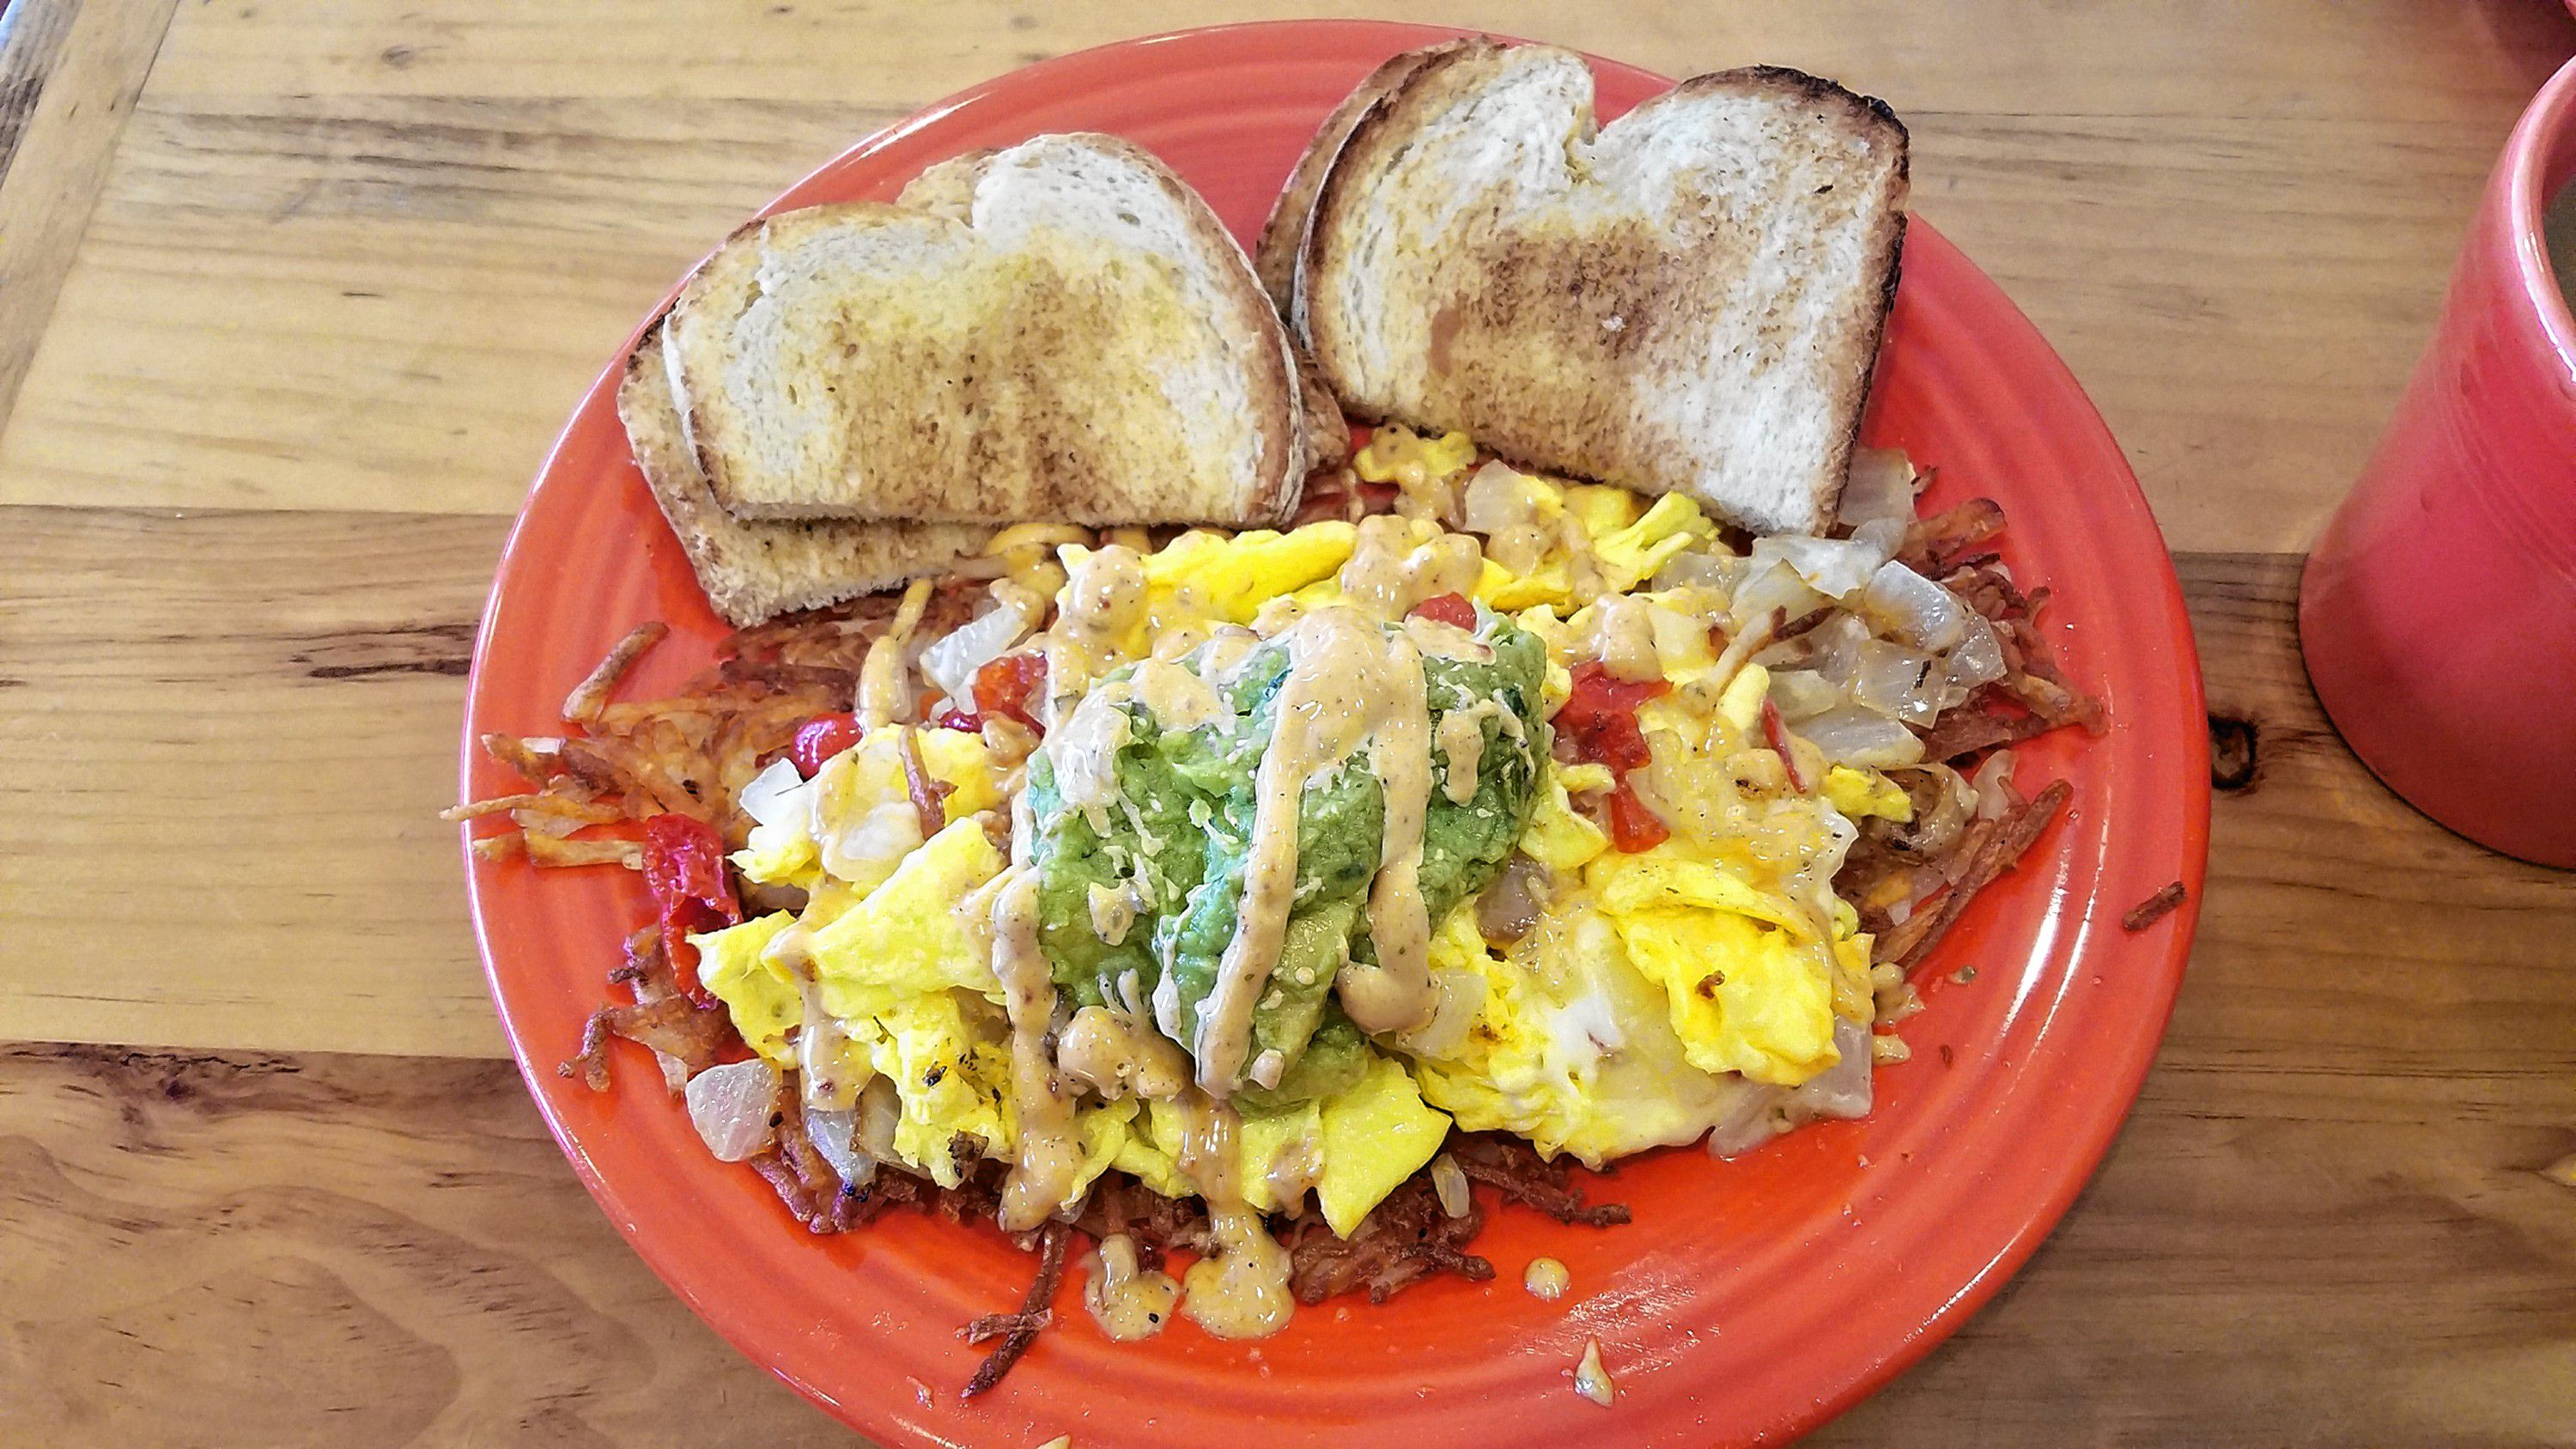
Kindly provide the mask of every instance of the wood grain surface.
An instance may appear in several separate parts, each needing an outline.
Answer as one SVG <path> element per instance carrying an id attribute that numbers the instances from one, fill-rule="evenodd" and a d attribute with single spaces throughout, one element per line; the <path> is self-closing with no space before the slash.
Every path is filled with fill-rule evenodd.
<path id="1" fill-rule="evenodd" d="M 859 136 L 947 92 L 1040 57 L 1152 29 L 1329 9 L 1273 4 L 518 0 L 14 0 L 0 19 L 0 794 L 0 1089 L 0 1444 L 831 1443 L 847 1436 L 723 1345 L 647 1273 L 582 1194 L 504 1061 L 463 915 L 449 802 L 466 657 L 501 536 L 556 427 L 642 310 L 738 217 Z M 1835 1444 L 2576 1444 L 2576 1195 L 2537 1170 L 2576 1151 L 2576 876 L 2505 862 L 2437 829 L 2380 789 L 2339 744 L 2305 688 L 2290 622 L 2298 555 L 2359 466 L 2428 329 L 2470 207 L 2519 108 L 2576 46 L 2576 22 L 2547 0 L 2114 4 L 1758 0 L 1726 5 L 1382 4 L 1377 13 L 1542 36 L 1676 73 L 1762 59 L 1824 72 L 1890 99 L 1914 129 L 1917 206 L 1991 271 L 2066 356 L 2123 442 L 2180 558 L 2206 669 L 2219 783 L 2208 897 L 2189 982 L 2137 1113 L 2092 1189 L 2014 1285 L 1924 1365 L 1820 1435 Z"/>

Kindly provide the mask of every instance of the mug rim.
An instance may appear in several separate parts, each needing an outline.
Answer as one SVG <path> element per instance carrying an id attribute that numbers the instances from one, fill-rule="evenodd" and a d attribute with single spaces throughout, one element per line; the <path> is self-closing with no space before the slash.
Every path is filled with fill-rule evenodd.
<path id="1" fill-rule="evenodd" d="M 2507 142 L 2503 163 L 2506 185 L 2507 246 L 2513 265 L 2564 376 L 2576 379 L 2576 312 L 2571 312 L 2569 296 L 2549 256 L 2544 228 L 2543 168 L 2553 147 L 2562 142 L 2576 149 L 2576 78 L 2576 58 L 2569 59 L 2540 90 L 2516 124 Z M 2576 176 L 2564 184 L 2576 187 Z"/>

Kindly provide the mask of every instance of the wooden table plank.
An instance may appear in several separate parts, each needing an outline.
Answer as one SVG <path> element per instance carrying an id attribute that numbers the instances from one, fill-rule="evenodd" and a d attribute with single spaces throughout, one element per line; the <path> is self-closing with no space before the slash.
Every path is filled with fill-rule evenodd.
<path id="1" fill-rule="evenodd" d="M 14 423 L 0 439 L 0 503 L 510 512 L 578 390 L 680 269 L 759 200 L 885 119 L 1028 56 L 1181 21 L 1180 9 L 975 6 L 854 19 L 843 7 L 670 6 L 615 24 L 596 6 L 505 7 L 455 16 L 299 3 L 187 10 L 125 140 Z M 2023 63 L 1922 43 L 1880 7 L 1738 16 L 1708 34 L 1653 19 L 1587 24 L 1560 5 L 1485 17 L 1675 69 L 1758 53 L 1808 64 L 1890 93 L 1915 123 L 1919 203 L 2005 283 L 2093 389 L 2180 549 L 2297 549 L 2356 472 L 2427 331 L 2462 221 L 2512 115 L 2576 33 L 2543 5 L 2407 8 L 2305 30 L 2302 66 L 2284 70 L 2281 7 L 2210 6 L 2186 15 L 1986 5 L 1982 23 L 2029 31 Z M 2150 32 L 2188 33 L 2189 66 L 2129 63 Z M 2410 85 L 2354 82 L 2408 45 Z M 863 23 L 870 45 L 824 46 L 816 37 Z M 628 64 L 651 46 L 687 63 Z"/>
<path id="2" fill-rule="evenodd" d="M 0 22 L 0 428 L 6 421 L 74 255 L 115 144 L 147 76 L 177 0 L 82 4 L 80 0 L 13 0 Z"/>
<path id="3" fill-rule="evenodd" d="M 147 1043 L 0 1050 L 0 1242 L 0 1440 L 846 1443 L 824 1418 L 726 1349 L 641 1267 L 579 1191 L 504 1062 L 464 924 L 452 830 L 429 817 L 450 798 L 462 667 L 505 522 L 563 414 L 644 306 L 743 212 L 854 138 L 933 97 L 1050 53 L 1217 16 L 1176 0 L 899 7 L 840 0 L 471 0 L 437 8 L 299 0 L 15 0 L 0 33 L 0 787 L 20 808 L 0 815 L 0 1039 Z M 2358 467 L 2430 323 L 2463 222 L 2513 116 L 2576 42 L 2576 26 L 2549 0 L 2073 6 L 2028 0 L 1671 6 L 1405 3 L 1382 13 L 1494 25 L 1681 72 L 1769 58 L 1884 93 L 1914 123 L 1918 203 L 2029 310 L 2099 401 L 2181 549 L 2226 776 L 2193 972 L 2137 1114 L 2095 1185 L 2024 1275 L 1931 1361 L 1820 1437 L 1833 1444 L 2576 1442 L 2576 1198 L 2535 1171 L 2576 1148 L 2576 876 L 2502 862 L 2437 829 L 2380 790 L 2334 738 L 2304 687 L 2290 627 L 2297 550 Z M 1219 7 L 1235 19 L 1329 8 L 1263 3 Z"/>
<path id="4" fill-rule="evenodd" d="M 456 831 L 433 816 L 453 800 L 463 674 L 505 519 L 256 513 L 177 517 L 118 511 L 19 509 L 0 514 L 0 567 L 11 601 L 0 617 L 0 794 L 44 806 L 0 813 L 0 900 L 9 903 L 0 968 L 0 1037 L 482 1055 L 503 1051 L 466 924 Z"/>

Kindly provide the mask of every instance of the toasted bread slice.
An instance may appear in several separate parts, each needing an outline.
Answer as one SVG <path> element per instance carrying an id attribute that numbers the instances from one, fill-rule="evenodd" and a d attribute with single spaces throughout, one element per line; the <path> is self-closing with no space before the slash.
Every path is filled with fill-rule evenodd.
<path id="1" fill-rule="evenodd" d="M 702 471 L 723 507 L 742 519 L 860 518 L 966 522 L 1037 517 L 1087 523 L 1275 524 L 1292 510 L 1306 469 L 1299 389 L 1283 329 L 1242 252 L 1203 201 L 1148 152 L 1110 136 L 1054 135 L 933 168 L 898 205 L 831 205 L 782 214 L 738 232 L 687 284 L 667 324 L 671 390 Z"/>
<path id="2" fill-rule="evenodd" d="M 1283 318 L 1291 313 L 1297 259 L 1305 246 L 1307 225 L 1324 176 L 1350 134 L 1369 107 L 1394 90 L 1424 63 L 1469 43 L 1456 41 L 1398 54 L 1372 71 L 1325 119 L 1284 185 L 1254 249 L 1255 270 Z"/>
<path id="3" fill-rule="evenodd" d="M 661 328 L 656 326 L 632 355 L 618 391 L 617 405 L 639 467 L 716 613 L 739 628 L 794 609 L 818 607 L 943 571 L 979 548 L 991 530 L 978 526 L 859 522 L 745 522 L 720 508 L 686 443 L 668 386 Z"/>
<path id="4" fill-rule="evenodd" d="M 1907 180 L 1907 133 L 1883 104 L 1794 71 L 1758 67 L 1692 78 L 1595 132 L 1590 71 L 1574 53 L 1474 40 L 1427 57 L 1365 108 L 1327 167 L 1298 261 L 1292 316 L 1342 405 L 1357 416 L 1467 432 L 1507 459 L 1648 492 L 1685 491 L 1725 520 L 1763 532 L 1818 532 L 1833 520 L 1897 274 Z"/>

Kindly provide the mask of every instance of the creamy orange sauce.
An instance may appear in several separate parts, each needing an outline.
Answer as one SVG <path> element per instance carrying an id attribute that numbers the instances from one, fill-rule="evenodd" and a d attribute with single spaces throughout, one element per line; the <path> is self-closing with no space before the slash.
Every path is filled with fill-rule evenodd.
<path id="1" fill-rule="evenodd" d="M 1177 1167 L 1211 1206 L 1240 1201 L 1236 1179 L 1239 1118 L 1232 1108 L 1200 1091 L 1188 1090 L 1176 1098 L 1182 1121 L 1181 1139 L 1175 1153 Z"/>
<path id="2" fill-rule="evenodd" d="M 1594 616 L 1591 635 L 1592 650 L 1613 679 L 1635 683 L 1661 679 L 1662 670 L 1656 645 L 1651 605 L 1642 599 L 1623 595 L 1607 595 L 1593 603 Z"/>
<path id="3" fill-rule="evenodd" d="M 1597 1339 L 1590 1339 L 1573 1373 L 1573 1387 L 1579 1395 L 1603 1407 L 1609 1407 L 1615 1399 L 1615 1386 L 1602 1361 Z"/>
<path id="4" fill-rule="evenodd" d="M 1483 554 L 1472 536 L 1442 532 L 1418 544 L 1415 521 L 1396 515 L 1376 515 L 1360 520 L 1353 553 L 1337 576 L 1348 603 L 1381 620 L 1398 620 L 1422 600 L 1450 593 L 1472 595 L 1482 573 Z"/>
<path id="5" fill-rule="evenodd" d="M 1060 1034 L 1057 1051 L 1058 1067 L 1068 1076 L 1090 1087 L 1106 1100 L 1132 1096 L 1149 1099 L 1167 1099 L 1178 1096 L 1190 1082 L 1189 1063 L 1177 1047 L 1144 1024 L 1103 1006 L 1078 1009 Z"/>
<path id="6" fill-rule="evenodd" d="M 1317 1130 L 1311 1128 L 1284 1142 L 1266 1166 L 1262 1183 L 1278 1211 L 1294 1213 L 1307 1193 L 1318 1184 L 1323 1168 L 1321 1139 Z"/>
<path id="7" fill-rule="evenodd" d="M 1524 1288 L 1530 1295 L 1543 1301 L 1553 1302 L 1562 1297 L 1570 1288 L 1570 1273 L 1564 1264 L 1550 1257 L 1541 1257 L 1532 1260 L 1525 1271 Z"/>
<path id="8" fill-rule="evenodd" d="M 860 725 L 871 730 L 911 716 L 911 701 L 904 658 L 925 611 L 933 587 L 929 580 L 918 580 L 909 586 L 888 629 L 871 643 L 862 663 L 853 710 Z"/>
<path id="9" fill-rule="evenodd" d="M 1237 928 L 1219 962 L 1218 976 L 1201 1010 L 1193 1041 L 1200 1087 L 1219 1098 L 1231 1092 L 1246 1065 L 1253 1011 L 1276 966 L 1295 890 L 1299 801 L 1314 773 L 1353 754 L 1385 712 L 1384 649 L 1377 627 L 1353 610 L 1333 606 L 1305 615 L 1283 635 L 1291 663 L 1277 697 L 1274 736 L 1255 773 L 1255 815 Z"/>
<path id="10" fill-rule="evenodd" d="M 1164 1272 L 1140 1269 L 1135 1242 L 1125 1234 L 1110 1234 L 1086 1258 L 1085 1307 L 1105 1334 L 1114 1341 L 1133 1341 L 1155 1335 L 1169 1322 L 1180 1295 L 1180 1284 Z"/>
<path id="11" fill-rule="evenodd" d="M 1453 710 L 1443 717 L 1436 733 L 1437 745 L 1448 762 L 1442 792 L 1452 804 L 1465 805 L 1475 797 L 1484 743 L 1481 723 L 1490 713 L 1510 717 L 1494 700 L 1480 700 L 1469 708 Z"/>
<path id="12" fill-rule="evenodd" d="M 1283 1327 L 1295 1305 L 1288 1289 L 1289 1253 L 1266 1231 L 1258 1215 L 1236 1208 L 1216 1207 L 1211 1211 L 1211 1227 L 1219 1243 L 1215 1252 L 1193 1264 L 1184 1275 L 1184 1311 L 1207 1332 L 1219 1337 L 1240 1339 L 1265 1337 Z"/>
<path id="13" fill-rule="evenodd" d="M 1014 866 L 1011 879 L 994 898 L 993 970 L 1004 989 L 1011 1030 L 1012 1081 L 1018 1120 L 1017 1158 L 1005 1183 L 999 1221 L 1006 1230 L 1024 1230 L 1042 1223 L 1069 1196 L 1082 1159 L 1081 1141 L 1074 1125 L 1073 1095 L 1059 1075 L 1046 1043 L 1058 995 L 1038 939 L 1037 876 L 1023 866 Z"/>
<path id="14" fill-rule="evenodd" d="M 1428 971 L 1429 923 L 1419 884 L 1431 774 L 1430 745 L 1424 680 L 1420 656 L 1403 636 L 1385 640 L 1382 679 L 1384 714 L 1374 734 L 1370 761 L 1383 786 L 1384 806 L 1381 859 L 1366 908 L 1377 961 L 1344 965 L 1336 982 L 1337 997 L 1354 1022 L 1365 1032 L 1404 1032 L 1425 1024 L 1437 1002 Z"/>

